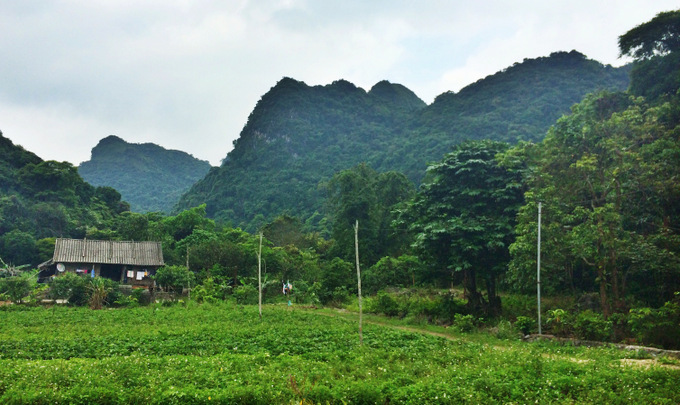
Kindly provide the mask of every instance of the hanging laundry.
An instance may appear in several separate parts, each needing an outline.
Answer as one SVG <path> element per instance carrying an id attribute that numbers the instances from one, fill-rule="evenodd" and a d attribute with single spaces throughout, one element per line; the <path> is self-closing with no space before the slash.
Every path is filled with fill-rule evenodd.
<path id="1" fill-rule="evenodd" d="M 134 278 L 134 271 L 130 270 L 128 270 L 127 273 L 127 277 L 130 278 Z"/>
<path id="2" fill-rule="evenodd" d="M 136 280 L 142 280 L 144 276 L 144 272 L 140 271 L 138 271 L 136 276 Z"/>

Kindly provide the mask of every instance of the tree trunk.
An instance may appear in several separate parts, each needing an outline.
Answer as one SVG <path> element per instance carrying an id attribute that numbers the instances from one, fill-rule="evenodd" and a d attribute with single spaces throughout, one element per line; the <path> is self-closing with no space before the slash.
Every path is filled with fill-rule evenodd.
<path id="1" fill-rule="evenodd" d="M 501 302 L 500 297 L 497 296 L 496 291 L 496 278 L 494 274 L 488 276 L 486 282 L 487 292 L 487 296 L 488 302 L 486 311 L 488 316 L 495 317 L 500 315 L 501 309 Z"/>
<path id="2" fill-rule="evenodd" d="M 600 291 L 599 296 L 600 294 L 601 309 L 605 317 L 608 318 L 611 313 L 609 306 L 607 295 L 607 281 L 605 276 L 604 265 L 603 263 L 598 263 L 597 269 L 598 273 Z"/>
<path id="3" fill-rule="evenodd" d="M 464 290 L 464 295 L 468 301 L 467 305 L 468 309 L 472 312 L 479 312 L 482 308 L 483 303 L 481 294 L 477 291 L 476 282 L 476 277 L 474 269 L 465 269 L 464 272 L 463 282 Z"/>

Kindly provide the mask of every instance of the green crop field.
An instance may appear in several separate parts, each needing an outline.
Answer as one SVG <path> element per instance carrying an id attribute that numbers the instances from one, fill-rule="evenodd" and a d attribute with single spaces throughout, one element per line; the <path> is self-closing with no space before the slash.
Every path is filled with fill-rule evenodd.
<path id="1" fill-rule="evenodd" d="M 360 347 L 356 320 L 351 316 L 333 316 L 329 311 L 271 306 L 266 307 L 261 321 L 256 307 L 223 304 L 160 306 L 94 311 L 83 308 L 4 307 L 0 312 L 0 404 L 123 404 L 252 403 L 256 404 L 427 403 L 615 403 L 680 404 L 680 368 L 674 359 L 641 359 L 638 353 L 607 348 L 588 348 L 497 339 L 486 334 L 473 333 L 436 336 L 430 332 L 405 331 L 392 326 L 365 322 L 363 330 L 364 344 Z"/>

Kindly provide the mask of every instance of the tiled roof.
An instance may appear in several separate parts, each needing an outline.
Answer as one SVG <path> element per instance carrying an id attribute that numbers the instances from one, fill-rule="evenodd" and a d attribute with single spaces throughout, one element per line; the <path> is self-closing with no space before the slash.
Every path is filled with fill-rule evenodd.
<path id="1" fill-rule="evenodd" d="M 160 266 L 164 265 L 161 243 L 157 242 L 108 241 L 80 239 L 68 239 L 60 238 L 56 240 L 54 255 L 52 261 L 55 263 L 61 262 L 72 263 L 91 263 L 114 264 L 149 266 Z"/>

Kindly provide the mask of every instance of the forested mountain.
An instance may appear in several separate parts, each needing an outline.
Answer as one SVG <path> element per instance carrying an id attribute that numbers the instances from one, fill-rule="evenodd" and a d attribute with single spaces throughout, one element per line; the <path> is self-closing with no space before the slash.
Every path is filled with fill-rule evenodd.
<path id="1" fill-rule="evenodd" d="M 78 171 L 85 180 L 96 186 L 109 186 L 118 190 L 134 212 L 150 212 L 154 211 L 169 212 L 182 194 L 209 171 L 210 163 L 195 158 L 187 153 L 175 150 L 168 150 L 152 143 L 138 144 L 129 143 L 118 137 L 111 135 L 101 140 L 92 151 L 91 159 L 79 166 Z"/>
<path id="2" fill-rule="evenodd" d="M 406 142 L 400 150 L 388 157 L 388 167 L 398 168 L 414 180 L 419 180 L 424 174 L 424 169 L 428 161 L 438 160 L 454 146 L 464 140 L 488 139 L 514 143 L 521 140 L 537 142 L 543 139 L 547 130 L 563 114 L 568 113 L 571 106 L 583 99 L 584 95 L 597 90 L 624 90 L 628 87 L 630 67 L 616 68 L 588 59 L 578 51 L 552 53 L 549 57 L 525 60 L 463 88 L 459 93 L 447 92 L 438 96 L 432 104 L 418 113 L 411 121 L 405 135 L 416 142 Z"/>
<path id="3" fill-rule="evenodd" d="M 439 159 L 454 145 L 468 139 L 488 139 L 515 142 L 521 140 L 540 140 L 552 123 L 588 93 L 601 89 L 624 90 L 628 85 L 628 68 L 613 68 L 588 59 L 579 52 L 556 52 L 548 57 L 526 60 L 464 88 L 458 93 L 443 93 L 429 107 L 405 86 L 382 81 L 367 92 L 342 79 L 326 86 L 310 86 L 290 78 L 283 78 L 258 102 L 234 146 L 220 167 L 212 170 L 182 197 L 177 208 L 182 209 L 206 203 L 208 216 L 253 230 L 282 212 L 301 217 L 313 230 L 323 218 L 323 189 L 320 185 L 335 173 L 362 162 L 379 171 L 393 170 L 403 172 L 414 182 L 419 182 L 428 163 Z"/>
<path id="4" fill-rule="evenodd" d="M 109 187 L 94 187 L 84 181 L 79 175 L 76 168 L 68 162 L 44 161 L 34 154 L 13 143 L 0 133 L 0 258 L 7 264 L 36 264 L 52 255 L 53 243 L 47 238 L 60 237 L 82 237 L 101 228 L 104 222 L 129 209 L 129 205 L 123 201 L 117 191 Z"/>

